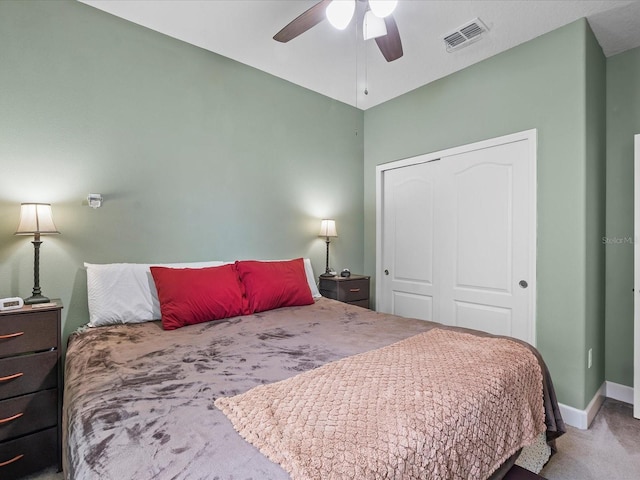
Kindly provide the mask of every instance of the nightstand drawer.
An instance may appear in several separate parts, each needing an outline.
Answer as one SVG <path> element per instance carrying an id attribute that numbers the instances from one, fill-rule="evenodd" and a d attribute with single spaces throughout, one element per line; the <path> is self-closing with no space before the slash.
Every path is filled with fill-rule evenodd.
<path id="1" fill-rule="evenodd" d="M 55 427 L 11 441 L 0 443 L 0 478 L 5 479 L 9 479 L 18 478 L 25 475 L 39 471 L 48 466 L 56 463 L 57 439 L 57 428 Z"/>
<path id="2" fill-rule="evenodd" d="M 0 316 L 0 358 L 15 354 L 22 353 L 40 351 L 56 348 L 58 344 L 57 330 L 58 326 L 57 320 L 59 313 L 55 311 L 25 313 L 11 317 L 7 315 Z"/>
<path id="3" fill-rule="evenodd" d="M 58 394 L 57 389 L 53 389 L 0 401 L 0 441 L 10 439 L 49 427 L 57 425 L 58 418 L 57 409 Z"/>
<path id="4" fill-rule="evenodd" d="M 346 281 L 338 284 L 338 300 L 345 302 L 353 302 L 368 299 L 369 297 L 369 279 L 356 279 L 354 280 Z"/>
<path id="5" fill-rule="evenodd" d="M 50 351 L 29 355 L 0 359 L 0 400 L 45 389 L 55 388 L 57 385 L 57 351 Z"/>
<path id="6" fill-rule="evenodd" d="M 362 279 L 344 280 L 346 279 L 334 280 L 321 279 L 320 284 L 320 293 L 327 298 L 332 298 L 344 302 L 351 302 L 361 300 L 369 299 L 369 278 L 360 278 Z"/>

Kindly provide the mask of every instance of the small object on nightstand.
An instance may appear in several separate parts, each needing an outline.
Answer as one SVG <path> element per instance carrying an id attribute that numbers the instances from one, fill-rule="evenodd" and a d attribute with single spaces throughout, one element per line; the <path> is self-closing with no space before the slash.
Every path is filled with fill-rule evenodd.
<path id="1" fill-rule="evenodd" d="M 350 270 L 345 268 L 345 269 L 342 270 L 340 274 L 341 277 L 345 277 L 346 278 L 351 276 L 351 274 Z"/>
<path id="2" fill-rule="evenodd" d="M 11 297 L 7 298 L 0 299 L 0 311 L 14 310 L 22 308 L 24 304 L 23 299 L 19 297 Z"/>
<path id="3" fill-rule="evenodd" d="M 61 471 L 61 415 L 62 393 L 61 370 L 61 302 L 46 302 L 51 304 L 24 305 L 21 309 L 0 312 L 0 418 L 0 478 L 18 478 L 41 470 L 55 464 Z"/>
<path id="4" fill-rule="evenodd" d="M 54 307 L 57 305 L 56 302 L 46 302 L 48 303 L 35 304 L 31 305 L 31 308 L 34 309 L 41 309 Z"/>
<path id="5" fill-rule="evenodd" d="M 335 277 L 320 277 L 319 286 L 319 290 L 322 296 L 365 308 L 369 308 L 369 294 L 370 276 L 365 276 L 352 274 L 348 277 L 337 276 Z"/>

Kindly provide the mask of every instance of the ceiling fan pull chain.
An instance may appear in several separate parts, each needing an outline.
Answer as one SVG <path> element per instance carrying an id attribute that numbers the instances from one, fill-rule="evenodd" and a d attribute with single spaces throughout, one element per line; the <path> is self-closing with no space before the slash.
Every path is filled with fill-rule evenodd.
<path id="1" fill-rule="evenodd" d="M 365 96 L 368 95 L 368 54 L 367 49 L 366 42 L 364 42 L 364 47 L 365 51 L 364 56 L 364 60 L 365 66 L 364 64 L 365 74 L 365 85 L 364 92 Z"/>

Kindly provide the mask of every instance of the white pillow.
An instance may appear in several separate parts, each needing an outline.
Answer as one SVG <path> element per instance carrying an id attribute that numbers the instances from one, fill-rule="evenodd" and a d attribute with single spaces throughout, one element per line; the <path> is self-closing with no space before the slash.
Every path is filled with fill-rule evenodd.
<path id="1" fill-rule="evenodd" d="M 89 308 L 90 326 L 97 326 L 126 323 L 138 323 L 161 319 L 160 305 L 154 281 L 150 271 L 150 266 L 161 266 L 175 268 L 199 268 L 223 265 L 229 262 L 215 261 L 207 262 L 164 264 L 130 264 L 126 263 L 104 264 L 84 264 L 87 270 L 88 304 Z"/>
<path id="2" fill-rule="evenodd" d="M 305 271 L 307 279 L 313 298 L 319 298 L 322 296 L 319 291 L 311 263 L 310 259 L 304 257 L 304 263 Z"/>

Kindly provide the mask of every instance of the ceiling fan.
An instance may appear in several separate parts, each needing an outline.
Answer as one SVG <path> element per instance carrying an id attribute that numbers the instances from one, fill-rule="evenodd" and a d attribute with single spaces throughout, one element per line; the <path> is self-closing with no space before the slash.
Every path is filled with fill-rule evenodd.
<path id="1" fill-rule="evenodd" d="M 384 58 L 389 62 L 393 61 L 403 56 L 403 49 L 397 25 L 392 14 L 398 0 L 357 0 L 361 2 L 367 2 L 363 25 L 363 32 L 365 40 L 374 38 Z M 350 23 L 356 9 L 356 0 L 327 0 L 321 0 L 296 18 L 287 25 L 274 36 L 274 40 L 285 43 L 295 38 L 318 24 L 326 18 L 335 27 L 342 30 Z"/>

